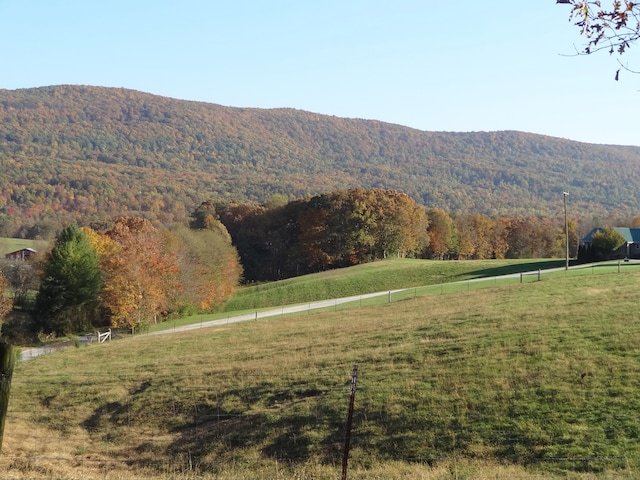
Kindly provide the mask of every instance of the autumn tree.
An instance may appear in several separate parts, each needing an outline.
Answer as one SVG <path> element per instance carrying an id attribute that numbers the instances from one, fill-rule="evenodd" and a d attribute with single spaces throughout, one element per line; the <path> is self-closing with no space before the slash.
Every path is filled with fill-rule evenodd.
<path id="1" fill-rule="evenodd" d="M 74 333 L 92 329 L 99 320 L 96 316 L 97 301 L 103 279 L 98 257 L 84 233 L 77 226 L 71 225 L 60 232 L 45 263 L 43 278 L 36 298 L 35 307 L 36 324 L 44 331 L 59 334 Z"/>
<path id="2" fill-rule="evenodd" d="M 491 259 L 504 259 L 509 248 L 508 237 L 511 227 L 511 219 L 504 217 L 495 218 L 493 229 L 490 238 L 492 253 Z"/>
<path id="3" fill-rule="evenodd" d="M 426 254 L 428 258 L 443 259 L 447 259 L 449 256 L 458 254 L 458 233 L 453 220 L 444 210 L 437 208 L 431 208 L 427 212 L 429 223 L 428 229 L 429 241 L 429 245 L 426 249 Z"/>
<path id="4" fill-rule="evenodd" d="M 589 54 L 604 50 L 611 54 L 615 53 L 624 54 L 640 37 L 640 4 L 629 0 L 616 0 L 609 3 L 598 0 L 589 1 L 583 0 L 557 0 L 557 3 L 567 4 L 571 5 L 570 19 L 573 21 L 587 41 L 582 53 Z M 616 81 L 618 78 L 619 69 L 616 73 Z M 611 6 L 603 6 L 604 3 Z"/>
<path id="5" fill-rule="evenodd" d="M 13 299 L 7 294 L 9 283 L 5 277 L 0 272 L 0 320 L 6 316 L 12 310 L 13 306 Z"/>
<path id="6" fill-rule="evenodd" d="M 328 236 L 328 220 L 330 213 L 329 207 L 325 205 L 316 197 L 305 204 L 298 212 L 296 216 L 296 221 L 299 226 L 300 230 L 299 240 L 301 252 L 306 266 L 312 270 L 321 271 L 327 269 L 332 264 L 333 260 L 330 253 L 325 247 L 325 243 Z"/>
<path id="7" fill-rule="evenodd" d="M 425 209 L 408 196 L 392 190 L 355 188 L 345 191 L 338 191 L 325 195 L 322 203 L 328 210 L 326 251 L 335 266 L 346 266 L 382 258 L 392 255 L 401 257 L 416 255 L 428 245 L 428 236 L 427 232 L 428 220 Z"/>
<path id="8" fill-rule="evenodd" d="M 166 311 L 169 306 L 171 297 L 178 290 L 176 258 L 164 249 L 161 236 L 157 230 L 148 220 L 137 217 L 121 217 L 115 221 L 114 226 L 105 234 L 119 246 L 115 252 L 105 257 L 103 264 L 105 275 L 105 283 L 100 295 L 101 304 L 109 311 L 111 326 L 132 328 L 148 322 L 156 322 L 159 315 Z"/>
<path id="9" fill-rule="evenodd" d="M 407 195 L 391 190 L 373 189 L 368 191 L 377 216 L 373 233 L 375 247 L 373 251 L 375 258 L 385 258 L 391 255 L 400 257 L 415 256 L 423 251 L 429 243 L 429 237 L 427 232 L 429 221 L 425 208 L 417 203 Z"/>
<path id="10" fill-rule="evenodd" d="M 511 220 L 507 218 L 493 218 L 475 213 L 461 215 L 456 217 L 455 222 L 459 240 L 459 253 L 462 258 L 479 259 L 501 259 L 506 257 L 509 247 L 508 238 L 511 227 Z"/>
<path id="11" fill-rule="evenodd" d="M 100 261 L 103 262 L 109 257 L 118 253 L 120 246 L 109 236 L 98 232 L 92 228 L 88 227 L 81 227 L 81 229 L 85 234 L 89 242 L 95 251 Z"/>
<path id="12" fill-rule="evenodd" d="M 231 243 L 230 237 L 223 225 L 217 222 L 212 228 L 190 229 L 186 227 L 180 226 L 164 232 L 165 240 L 170 249 L 175 255 L 179 273 L 179 280 L 182 287 L 180 303 L 186 306 L 194 306 L 200 310 L 208 311 L 221 305 L 235 293 L 242 271 L 237 252 Z"/>
<path id="13" fill-rule="evenodd" d="M 390 256 L 416 256 L 422 253 L 428 242 L 426 210 L 405 194 L 390 190 L 357 188 L 345 191 L 337 191 L 281 205 L 282 201 L 272 202 L 271 207 L 233 204 L 218 206 L 216 210 L 222 223 L 226 226 L 238 251 L 248 280 L 271 280 L 285 278 L 327 269 L 348 266 Z M 202 208 L 200 214 L 210 212 L 214 209 L 210 205 Z"/>
<path id="14" fill-rule="evenodd" d="M 511 226 L 507 240 L 509 245 L 507 253 L 507 258 L 541 258 L 550 256 L 555 240 L 561 232 L 556 225 L 551 225 L 551 223 L 545 219 L 538 217 L 530 216 L 526 217 L 513 218 L 511 222 Z"/>
<path id="15" fill-rule="evenodd" d="M 459 237 L 459 253 L 462 258 L 471 259 L 488 259 L 492 258 L 492 254 L 491 235 L 494 224 L 493 220 L 486 216 L 479 214 L 465 214 L 456 217 L 455 222 Z"/>

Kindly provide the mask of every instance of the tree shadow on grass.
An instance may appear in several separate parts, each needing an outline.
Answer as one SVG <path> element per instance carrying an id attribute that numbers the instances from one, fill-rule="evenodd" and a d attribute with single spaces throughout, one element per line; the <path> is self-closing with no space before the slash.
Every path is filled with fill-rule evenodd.
<path id="1" fill-rule="evenodd" d="M 458 277 L 484 278 L 512 274 L 534 271 L 539 269 L 542 270 L 561 267 L 565 265 L 565 260 L 559 260 L 555 261 L 544 261 L 518 264 L 520 263 L 477 270 L 459 274 Z"/>
<path id="2" fill-rule="evenodd" d="M 249 413 L 250 407 L 244 412 L 223 410 L 213 405 L 198 405 L 199 417 L 198 422 L 183 426 L 176 430 L 181 436 L 167 448 L 168 455 L 179 456 L 187 453 L 197 461 L 199 467 L 208 470 L 215 467 L 210 459 L 215 458 L 217 462 L 234 455 L 234 451 L 246 449 L 258 449 L 263 457 L 281 459 L 292 463 L 305 462 L 312 457 L 328 462 L 335 463 L 340 454 L 346 412 L 337 411 L 318 402 L 323 393 L 319 390 L 311 388 L 275 393 L 271 392 L 264 395 L 261 400 L 267 405 L 258 413 Z M 228 391 L 228 395 L 235 395 L 239 392 Z M 246 398 L 247 390 L 242 391 Z"/>
<path id="3" fill-rule="evenodd" d="M 114 441 L 117 436 L 117 427 L 122 426 L 123 422 L 123 418 L 127 418 L 128 406 L 120 402 L 109 402 L 97 408 L 92 415 L 82 422 L 81 426 L 91 434 L 99 433 L 104 441 Z"/>

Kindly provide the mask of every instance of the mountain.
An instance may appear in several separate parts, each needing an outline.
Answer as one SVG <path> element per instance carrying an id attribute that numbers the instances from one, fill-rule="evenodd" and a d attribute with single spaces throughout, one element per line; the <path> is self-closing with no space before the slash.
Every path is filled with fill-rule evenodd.
<path id="1" fill-rule="evenodd" d="M 274 194 L 283 194 L 292 199 L 349 187 L 381 187 L 405 192 L 428 207 L 439 207 L 449 212 L 470 211 L 494 215 L 562 214 L 562 191 L 570 191 L 569 204 L 574 216 L 637 215 L 640 202 L 640 147 L 597 145 L 515 131 L 458 133 L 422 131 L 379 121 L 340 118 L 291 109 L 249 109 L 173 99 L 125 89 L 82 86 L 53 86 L 33 89 L 0 90 L 0 235 L 44 236 L 58 225 L 81 217 L 84 221 L 105 221 L 118 214 L 141 214 L 163 223 L 182 219 L 205 199 L 263 202 Z"/>

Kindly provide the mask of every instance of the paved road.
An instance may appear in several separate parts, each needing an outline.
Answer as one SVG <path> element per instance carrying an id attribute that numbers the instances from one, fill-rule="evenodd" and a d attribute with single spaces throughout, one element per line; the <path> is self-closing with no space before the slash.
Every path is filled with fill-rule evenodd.
<path id="1" fill-rule="evenodd" d="M 254 313 L 231 316 L 223 319 L 213 320 L 166 329 L 143 334 L 138 334 L 137 337 L 144 336 L 154 336 L 194 330 L 218 326 L 276 316 L 287 314 L 303 312 L 325 308 L 330 308 L 342 304 L 391 294 L 402 291 L 405 289 L 393 290 L 320 301 L 299 305 L 281 307 Z M 20 356 L 20 361 L 26 361 L 47 354 L 57 351 L 69 348 L 76 345 L 70 341 L 58 344 L 44 347 L 39 347 L 22 350 Z M 83 345 L 95 341 L 95 335 L 78 336 L 77 343 Z"/>
<path id="2" fill-rule="evenodd" d="M 27 348 L 20 351 L 20 361 L 26 361 L 43 355 L 70 348 L 76 345 L 76 342 L 72 342 L 70 339 L 66 341 L 42 347 Z M 84 345 L 97 341 L 97 336 L 89 334 L 90 335 L 81 335 L 77 337 L 77 344 Z"/>
<path id="3" fill-rule="evenodd" d="M 148 336 L 168 334 L 176 332 L 181 332 L 235 323 L 288 314 L 333 307 L 342 304 L 366 299 L 388 295 L 406 290 L 407 289 L 399 289 L 389 291 L 379 292 L 313 302 L 301 305 L 286 306 L 254 313 L 233 316 L 223 319 L 205 321 L 200 323 L 187 325 L 140 335 Z"/>

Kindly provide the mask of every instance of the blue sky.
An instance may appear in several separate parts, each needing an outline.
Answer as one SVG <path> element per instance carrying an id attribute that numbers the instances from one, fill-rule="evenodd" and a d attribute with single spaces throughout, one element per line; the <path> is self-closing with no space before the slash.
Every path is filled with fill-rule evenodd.
<path id="1" fill-rule="evenodd" d="M 640 76 L 624 72 L 620 82 L 613 81 L 619 58 L 640 71 L 640 59 L 633 48 L 623 57 L 600 54 L 587 57 L 572 55 L 584 42 L 568 19 L 569 7 L 547 0 L 530 3 L 494 1 L 435 2 L 428 0 L 363 1 L 357 0 L 287 0 L 257 1 L 182 0 L 178 1 L 116 0 L 102 1 L 0 0 L 0 42 L 4 46 L 0 71 L 0 88 L 13 89 L 62 84 L 78 84 L 129 88 L 170 97 L 240 107 L 276 108 L 289 107 L 342 117 L 374 119 L 431 131 L 476 131 L 519 130 L 593 143 L 640 145 L 636 114 L 640 101 Z"/>

